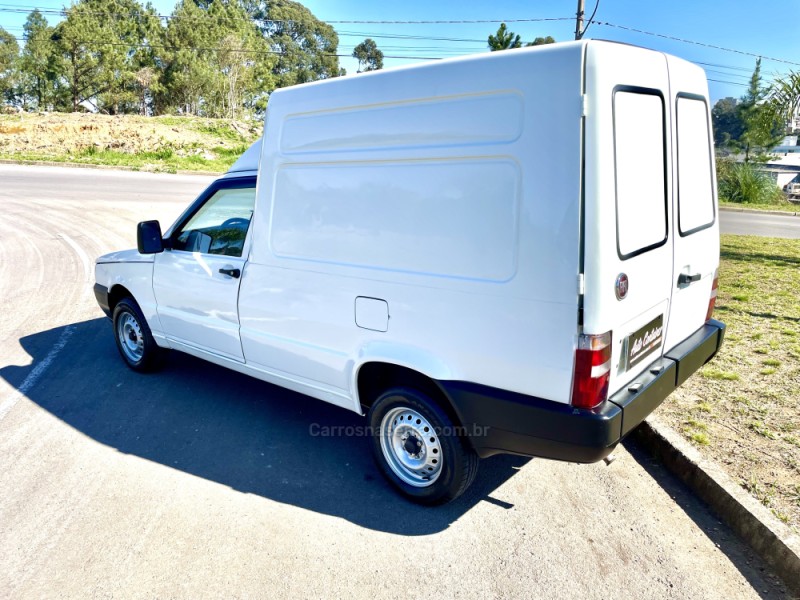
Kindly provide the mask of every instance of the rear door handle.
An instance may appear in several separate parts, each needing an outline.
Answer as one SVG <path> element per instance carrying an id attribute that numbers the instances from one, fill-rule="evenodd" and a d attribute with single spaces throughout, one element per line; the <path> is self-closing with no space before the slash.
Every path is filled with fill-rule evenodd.
<path id="1" fill-rule="evenodd" d="M 239 278 L 241 274 L 240 269 L 236 268 L 220 268 L 219 273 L 235 278 Z"/>
<path id="2" fill-rule="evenodd" d="M 678 285 L 688 285 L 701 279 L 701 274 L 697 274 L 691 275 L 684 273 L 680 273 L 678 280 Z"/>

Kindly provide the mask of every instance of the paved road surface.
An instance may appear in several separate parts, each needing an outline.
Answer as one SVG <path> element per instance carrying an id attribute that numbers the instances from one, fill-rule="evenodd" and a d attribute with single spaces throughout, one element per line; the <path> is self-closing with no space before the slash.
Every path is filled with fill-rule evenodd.
<path id="1" fill-rule="evenodd" d="M 729 210 L 721 210 L 720 215 L 720 228 L 722 233 L 800 239 L 800 217 L 766 213 L 740 212 Z"/>
<path id="2" fill-rule="evenodd" d="M 312 424 L 360 425 L 359 416 L 178 354 L 161 373 L 142 377 L 125 368 L 116 353 L 110 327 L 91 297 L 92 259 L 103 252 L 133 246 L 135 222 L 153 217 L 171 221 L 209 178 L 0 165 L 0 598 L 81 597 L 429 597 L 734 598 L 785 597 L 785 593 L 759 560 L 678 483 L 634 448 L 620 448 L 617 461 L 586 466 L 500 456 L 483 462 L 475 485 L 466 496 L 445 507 L 426 510 L 403 501 L 389 489 L 370 460 L 366 439 L 310 436 Z"/>

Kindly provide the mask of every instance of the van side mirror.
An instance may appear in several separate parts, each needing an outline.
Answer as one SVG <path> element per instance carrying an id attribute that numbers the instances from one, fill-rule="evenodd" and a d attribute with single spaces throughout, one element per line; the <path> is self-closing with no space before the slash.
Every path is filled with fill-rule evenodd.
<path id="1" fill-rule="evenodd" d="M 158 220 L 140 222 L 137 227 L 137 244 L 138 252 L 142 254 L 153 254 L 163 252 L 164 248 L 161 229 Z"/>

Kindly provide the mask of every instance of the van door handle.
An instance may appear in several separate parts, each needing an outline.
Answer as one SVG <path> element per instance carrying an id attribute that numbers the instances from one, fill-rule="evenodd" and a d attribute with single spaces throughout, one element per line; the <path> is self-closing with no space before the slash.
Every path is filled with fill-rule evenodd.
<path id="1" fill-rule="evenodd" d="M 220 268 L 219 273 L 235 278 L 239 278 L 241 274 L 240 269 L 236 268 Z"/>
<path id="2" fill-rule="evenodd" d="M 678 280 L 678 285 L 688 285 L 701 279 L 701 274 L 697 274 L 691 275 L 684 273 L 680 273 Z"/>

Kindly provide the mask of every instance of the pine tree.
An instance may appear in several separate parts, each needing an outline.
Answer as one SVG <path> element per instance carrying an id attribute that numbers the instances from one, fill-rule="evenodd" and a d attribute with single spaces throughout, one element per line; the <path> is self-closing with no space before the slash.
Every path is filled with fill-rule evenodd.
<path id="1" fill-rule="evenodd" d="M 760 70 L 762 59 L 758 58 L 746 92 L 738 106 L 743 132 L 738 141 L 745 153 L 745 162 L 749 162 L 753 153 L 760 154 L 768 151 L 778 144 L 783 136 L 782 125 L 778 113 L 772 104 L 765 101 L 768 90 L 761 85 L 762 80 Z"/>
<path id="2" fill-rule="evenodd" d="M 338 76 L 340 72 L 338 57 L 338 37 L 332 26 L 318 19 L 302 4 L 289 0 L 244 0 L 244 5 L 251 18 L 255 20 L 260 31 L 273 51 L 279 54 L 272 70 L 277 88 Z"/>
<path id="3" fill-rule="evenodd" d="M 521 47 L 521 39 L 519 35 L 507 30 L 507 26 L 502 22 L 495 35 L 489 35 L 487 40 L 490 51 L 497 51 Z"/>
<path id="4" fill-rule="evenodd" d="M 14 36 L 0 26 L 0 97 L 9 102 L 13 101 L 14 91 L 17 80 L 17 70 L 19 54 L 19 46 Z"/>

